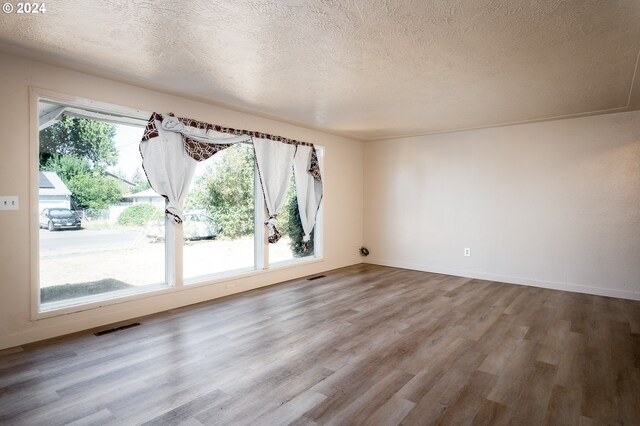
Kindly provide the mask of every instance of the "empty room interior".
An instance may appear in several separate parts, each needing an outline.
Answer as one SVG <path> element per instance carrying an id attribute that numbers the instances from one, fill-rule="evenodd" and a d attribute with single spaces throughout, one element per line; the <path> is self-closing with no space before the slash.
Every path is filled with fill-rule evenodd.
<path id="1" fill-rule="evenodd" d="M 548 424 L 563 425 L 640 425 L 640 0 L 277 0 L 158 2 L 138 0 L 21 2 L 5 0 L 0 22 L 0 425 L 313 425 Z"/>

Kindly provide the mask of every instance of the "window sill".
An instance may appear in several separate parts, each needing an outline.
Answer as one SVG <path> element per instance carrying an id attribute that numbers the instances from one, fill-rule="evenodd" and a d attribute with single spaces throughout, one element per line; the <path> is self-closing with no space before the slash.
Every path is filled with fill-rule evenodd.
<path id="1" fill-rule="evenodd" d="M 164 284 L 142 287 L 138 291 L 134 290 L 119 291 L 107 294 L 102 297 L 90 296 L 57 302 L 50 302 L 41 306 L 39 311 L 32 320 L 36 321 L 59 316 L 67 315 L 133 301 L 146 299 L 151 297 L 178 292 L 182 292 L 194 288 L 232 282 L 242 279 L 294 268 L 304 265 L 319 263 L 325 260 L 321 257 L 313 257 L 288 260 L 272 264 L 269 269 L 257 270 L 249 268 L 193 278 L 186 281 L 181 287 L 170 287 Z"/>
<path id="2" fill-rule="evenodd" d="M 247 269 L 231 271 L 228 273 L 220 273 L 196 277 L 185 280 L 184 285 L 185 288 L 192 288 L 217 284 L 241 279 L 260 275 L 271 272 L 283 270 L 297 267 L 303 264 L 311 264 L 321 262 L 325 259 L 318 257 L 313 257 L 311 258 L 306 258 L 296 259 L 278 262 L 270 265 L 271 266 L 267 269 L 256 270 L 247 268 Z"/>
<path id="3" fill-rule="evenodd" d="M 38 313 L 35 315 L 34 320 L 38 320 L 80 312 L 99 308 L 105 306 L 116 304 L 149 297 L 156 295 L 175 291 L 175 288 L 167 286 L 167 284 L 163 283 L 154 285 L 142 286 L 138 289 L 131 289 L 116 291 L 109 293 L 104 293 L 100 295 L 81 297 L 42 304 Z"/>

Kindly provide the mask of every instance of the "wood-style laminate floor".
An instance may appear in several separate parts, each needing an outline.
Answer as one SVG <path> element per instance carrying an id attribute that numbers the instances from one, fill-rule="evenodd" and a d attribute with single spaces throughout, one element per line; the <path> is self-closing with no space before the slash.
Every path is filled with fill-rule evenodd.
<path id="1" fill-rule="evenodd" d="M 369 265 L 358 265 L 326 273 L 327 277 L 312 281 L 300 280 L 143 319 L 141 326 L 97 337 L 89 333 L 0 352 L 0 423 L 11 425 L 105 424 L 205 425 L 346 424 L 383 425 L 480 424 L 640 424 L 640 303 L 630 301 Z"/>

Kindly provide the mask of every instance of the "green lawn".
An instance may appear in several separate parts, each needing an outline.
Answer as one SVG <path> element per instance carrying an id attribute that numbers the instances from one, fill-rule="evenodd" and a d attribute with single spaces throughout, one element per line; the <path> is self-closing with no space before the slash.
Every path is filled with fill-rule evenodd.
<path id="1" fill-rule="evenodd" d="M 131 285 L 115 279 L 102 279 L 102 280 L 86 283 L 68 284 L 58 285 L 41 288 L 41 303 L 45 303 L 82 297 L 104 293 L 134 287 Z"/>

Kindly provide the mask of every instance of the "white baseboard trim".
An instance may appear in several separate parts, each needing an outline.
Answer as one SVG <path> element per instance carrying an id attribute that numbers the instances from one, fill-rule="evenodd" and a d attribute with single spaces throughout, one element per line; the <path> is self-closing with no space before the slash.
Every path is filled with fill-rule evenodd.
<path id="1" fill-rule="evenodd" d="M 611 297 L 640 301 L 640 292 L 587 286 L 576 284 L 550 281 L 496 274 L 490 274 L 479 272 L 446 268 L 384 259 L 374 259 L 367 259 L 366 263 L 399 268 L 442 274 L 458 276 L 469 278 L 501 282 L 511 284 L 523 285 L 572 292 Z"/>

